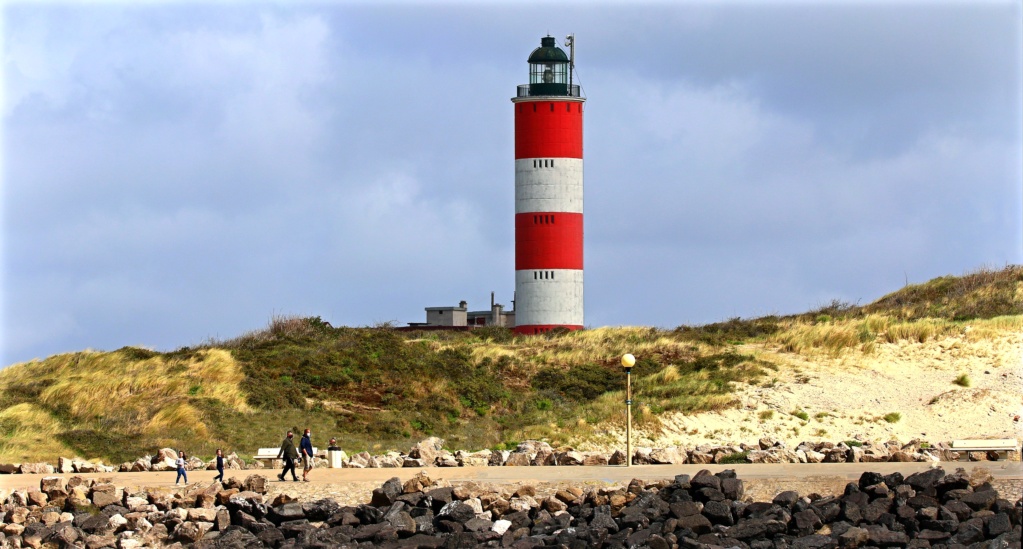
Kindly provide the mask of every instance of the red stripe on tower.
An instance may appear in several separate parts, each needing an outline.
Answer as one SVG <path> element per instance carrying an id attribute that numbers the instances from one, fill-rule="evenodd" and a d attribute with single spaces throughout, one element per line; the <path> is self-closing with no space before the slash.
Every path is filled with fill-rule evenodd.
<path id="1" fill-rule="evenodd" d="M 571 84 L 574 54 L 573 36 L 566 40 L 573 53 L 571 57 L 558 47 L 553 37 L 546 36 L 529 57 L 530 84 L 518 86 L 517 97 L 513 98 L 515 115 L 516 265 L 515 333 L 531 334 L 545 332 L 555 328 L 580 329 L 583 325 L 583 104 L 578 85 Z"/>

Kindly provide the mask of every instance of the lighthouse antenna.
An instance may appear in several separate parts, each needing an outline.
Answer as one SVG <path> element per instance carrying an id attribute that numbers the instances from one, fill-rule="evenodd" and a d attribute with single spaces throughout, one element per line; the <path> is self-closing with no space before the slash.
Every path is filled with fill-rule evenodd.
<path id="1" fill-rule="evenodd" d="M 570 47 L 569 80 L 569 86 L 568 91 L 570 96 L 572 93 L 572 86 L 574 67 L 574 60 L 575 44 L 574 33 L 566 36 L 566 45 Z"/>

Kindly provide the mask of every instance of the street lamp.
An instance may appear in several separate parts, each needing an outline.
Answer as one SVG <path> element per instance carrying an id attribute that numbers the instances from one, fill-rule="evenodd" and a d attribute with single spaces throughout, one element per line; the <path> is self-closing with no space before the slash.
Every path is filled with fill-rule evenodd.
<path id="1" fill-rule="evenodd" d="M 631 354 L 626 353 L 621 357 L 621 363 L 625 370 L 627 378 L 626 397 L 627 432 L 626 435 L 626 467 L 631 466 L 632 455 L 631 448 L 631 406 L 632 402 L 631 395 L 631 369 L 635 364 L 635 357 Z"/>

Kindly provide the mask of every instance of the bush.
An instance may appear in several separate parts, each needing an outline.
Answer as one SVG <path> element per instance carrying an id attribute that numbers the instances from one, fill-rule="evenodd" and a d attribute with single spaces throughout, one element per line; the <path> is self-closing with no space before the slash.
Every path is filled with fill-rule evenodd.
<path id="1" fill-rule="evenodd" d="M 791 415 L 800 419 L 804 421 L 809 421 L 809 414 L 802 410 L 795 410 L 790 413 Z"/>
<path id="2" fill-rule="evenodd" d="M 971 380 L 967 374 L 963 373 L 954 379 L 953 382 L 954 384 L 965 388 L 971 386 Z"/>
<path id="3" fill-rule="evenodd" d="M 732 453 L 722 457 L 719 463 L 722 464 L 738 464 L 749 463 L 748 458 L 748 451 L 744 451 L 742 452 Z"/>
<path id="4" fill-rule="evenodd" d="M 898 422 L 901 418 L 901 414 L 897 412 L 892 412 L 883 416 L 884 421 L 890 423 L 894 423 Z"/>

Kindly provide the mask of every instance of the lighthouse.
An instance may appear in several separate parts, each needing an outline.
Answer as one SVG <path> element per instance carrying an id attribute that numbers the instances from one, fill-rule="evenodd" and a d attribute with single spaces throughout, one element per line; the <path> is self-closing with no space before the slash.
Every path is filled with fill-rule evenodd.
<path id="1" fill-rule="evenodd" d="M 566 40 L 570 55 L 557 46 L 554 37 L 546 36 L 528 58 L 530 83 L 518 86 L 516 97 L 512 98 L 515 124 L 515 334 L 538 334 L 560 327 L 572 330 L 583 328 L 583 98 L 573 81 L 574 59 L 574 38 L 571 34 Z"/>

